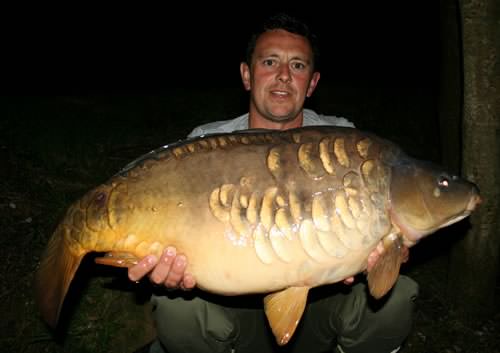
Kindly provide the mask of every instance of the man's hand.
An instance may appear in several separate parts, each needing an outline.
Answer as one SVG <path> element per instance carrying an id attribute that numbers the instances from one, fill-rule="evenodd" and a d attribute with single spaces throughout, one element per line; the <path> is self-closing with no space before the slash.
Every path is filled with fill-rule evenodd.
<path id="1" fill-rule="evenodd" d="M 180 288 L 184 290 L 194 289 L 195 281 L 191 274 L 185 272 L 187 265 L 187 260 L 186 256 L 181 254 L 177 255 L 175 247 L 167 247 L 161 256 L 159 260 L 153 255 L 148 255 L 128 270 L 128 276 L 131 281 L 137 281 L 147 275 L 148 275 L 151 282 L 157 285 L 163 285 L 169 289 L 175 289 Z"/>
<path id="2" fill-rule="evenodd" d="M 379 243 L 375 249 L 371 252 L 368 258 L 368 261 L 367 268 L 366 272 L 370 272 L 373 268 L 375 264 L 383 253 L 384 251 L 383 243 L 379 241 Z M 407 246 L 403 245 L 402 246 L 401 250 L 403 255 L 402 257 L 403 259 L 402 263 L 406 263 L 408 261 L 409 257 L 409 249 Z M 354 281 L 354 277 L 349 277 L 345 279 L 344 279 L 343 283 L 347 285 L 351 285 Z"/>

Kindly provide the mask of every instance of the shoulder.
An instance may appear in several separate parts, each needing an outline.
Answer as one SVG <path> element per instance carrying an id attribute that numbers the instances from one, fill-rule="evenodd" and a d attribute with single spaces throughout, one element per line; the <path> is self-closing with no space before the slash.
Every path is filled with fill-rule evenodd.
<path id="1" fill-rule="evenodd" d="M 304 109 L 304 120 L 303 125 L 306 126 L 329 125 L 345 127 L 350 127 L 354 128 L 356 126 L 352 122 L 347 119 L 343 117 L 340 117 L 329 115 L 318 114 L 312 110 L 308 109 Z"/>
<path id="2" fill-rule="evenodd" d="M 237 130 L 241 130 L 248 129 L 248 113 L 233 119 L 220 121 L 211 122 L 194 128 L 187 138 L 191 138 L 206 134 L 221 133 L 232 132 Z"/>

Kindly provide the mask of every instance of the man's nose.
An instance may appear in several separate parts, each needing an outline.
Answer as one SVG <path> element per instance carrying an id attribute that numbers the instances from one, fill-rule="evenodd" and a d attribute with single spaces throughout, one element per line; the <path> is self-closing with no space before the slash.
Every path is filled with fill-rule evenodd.
<path id="1" fill-rule="evenodd" d="M 279 66 L 278 79 L 280 82 L 287 83 L 291 81 L 290 69 L 288 65 L 284 64 Z"/>

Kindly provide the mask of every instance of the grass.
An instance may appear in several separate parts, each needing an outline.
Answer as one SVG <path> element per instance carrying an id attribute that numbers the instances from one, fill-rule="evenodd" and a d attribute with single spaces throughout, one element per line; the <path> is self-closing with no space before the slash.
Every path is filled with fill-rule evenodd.
<path id="1" fill-rule="evenodd" d="M 0 170 L 0 230 L 0 265 L 3 271 L 0 286 L 0 311 L 2 315 L 0 330 L 0 352 L 39 352 L 131 352 L 154 337 L 154 327 L 149 315 L 149 289 L 147 283 L 133 284 L 128 282 L 124 271 L 95 266 L 89 258 L 80 269 L 66 304 L 62 330 L 55 335 L 42 323 L 34 305 L 31 285 L 39 257 L 51 233 L 69 205 L 88 190 L 105 180 L 134 158 L 158 146 L 183 138 L 195 126 L 205 122 L 233 117 L 244 111 L 246 98 L 238 89 L 213 92 L 208 90 L 188 91 L 180 89 L 159 95 L 102 97 L 46 97 L 2 98 L 2 115 L 8 117 L 0 123 L 0 156 L 3 164 Z M 417 304 L 415 329 L 409 338 L 405 352 L 500 352 L 499 311 L 483 322 L 464 322 L 448 308 L 444 295 L 445 289 L 448 244 L 431 240 L 412 251 L 412 261 L 405 271 L 420 283 L 421 291 Z M 399 143 L 411 154 L 433 160 L 439 159 L 439 150 L 429 147 L 437 145 L 432 101 L 416 102 L 400 100 L 390 109 L 390 91 L 384 97 L 353 104 L 355 93 L 344 89 L 332 93 L 342 104 L 332 102 L 327 93 L 320 93 L 311 104 L 322 107 L 324 112 L 337 112 L 356 121 L 359 127 L 374 131 Z"/>

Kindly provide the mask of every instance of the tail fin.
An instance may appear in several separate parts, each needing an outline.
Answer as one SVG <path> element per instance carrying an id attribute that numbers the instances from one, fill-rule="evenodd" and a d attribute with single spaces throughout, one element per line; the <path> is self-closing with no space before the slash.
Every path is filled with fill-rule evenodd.
<path id="1" fill-rule="evenodd" d="M 70 284 L 85 254 L 83 251 L 79 254 L 75 254 L 75 251 L 70 248 L 68 238 L 65 236 L 68 229 L 63 226 L 59 226 L 51 238 L 43 255 L 38 269 L 35 278 L 34 286 L 35 290 L 35 299 L 39 309 L 45 322 L 53 328 L 57 327 L 57 324 L 62 306 Z"/>

